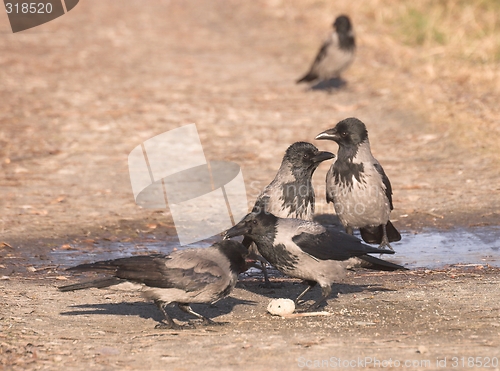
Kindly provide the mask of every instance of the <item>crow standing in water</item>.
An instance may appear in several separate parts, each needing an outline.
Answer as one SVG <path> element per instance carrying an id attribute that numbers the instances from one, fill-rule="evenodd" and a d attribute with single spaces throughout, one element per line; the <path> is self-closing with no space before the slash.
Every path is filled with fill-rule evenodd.
<path id="1" fill-rule="evenodd" d="M 295 219 L 287 219 L 279 218 L 270 213 L 262 212 L 252 212 L 246 216 L 237 224 L 225 232 L 225 238 L 243 235 L 256 243 L 259 253 L 277 269 L 288 276 L 304 279 L 308 286 L 296 299 L 296 303 L 304 296 L 307 291 L 318 283 L 322 290 L 322 295 L 309 309 L 318 308 L 322 302 L 326 300 L 332 291 L 331 284 L 344 275 L 346 269 L 354 265 L 360 265 L 370 269 L 391 271 L 406 268 L 368 255 L 368 253 L 393 254 L 393 251 L 375 248 L 362 244 L 360 240 L 355 237 L 333 228 L 328 228 L 314 222 Z"/>
<path id="2" fill-rule="evenodd" d="M 253 210 L 255 212 L 262 211 L 269 212 L 279 217 L 312 220 L 315 206 L 315 198 L 314 189 L 312 183 L 312 175 L 321 162 L 331 159 L 335 157 L 332 153 L 324 151 L 319 151 L 315 146 L 310 143 L 304 142 L 297 142 L 289 146 L 286 151 L 279 169 L 274 179 L 262 192 L 256 200 Z M 257 253 L 255 246 L 249 238 L 245 238 L 242 244 L 249 248 L 253 253 Z M 263 261 L 262 268 L 264 275 L 266 288 L 271 286 Z"/>
<path id="3" fill-rule="evenodd" d="M 372 155 L 368 138 L 368 133 L 364 123 L 355 118 L 348 118 L 339 122 L 336 126 L 317 135 L 315 139 L 324 140 L 332 140 L 339 144 L 337 159 L 331 167 L 326 178 L 327 202 L 333 202 L 337 214 L 347 233 L 352 234 L 354 229 L 359 228 L 362 237 L 365 242 L 374 244 L 378 242 L 380 248 L 388 247 L 392 250 L 390 243 L 401 240 L 401 236 L 389 219 L 391 210 L 393 209 L 391 184 L 381 165 Z"/>
<path id="4" fill-rule="evenodd" d="M 330 37 L 325 41 L 317 55 L 308 73 L 297 81 L 297 83 L 310 82 L 317 80 L 323 81 L 335 78 L 340 78 L 340 74 L 351 64 L 354 58 L 355 50 L 355 39 L 354 34 L 350 20 L 346 15 L 338 16 L 333 24 L 334 30 Z"/>
<path id="5" fill-rule="evenodd" d="M 187 249 L 173 252 L 169 256 L 160 254 L 131 257 L 80 265 L 67 269 L 74 271 L 92 271 L 108 273 L 111 277 L 59 287 L 59 291 L 71 291 L 90 288 L 107 288 L 139 292 L 147 299 L 153 300 L 164 316 L 164 320 L 155 328 L 166 328 L 179 329 L 183 326 L 177 325 L 166 312 L 166 305 L 176 302 L 181 310 L 202 320 L 204 324 L 208 325 L 217 323 L 193 311 L 189 303 L 212 303 L 228 295 L 234 287 L 237 281 L 237 276 L 246 269 L 245 258 L 248 254 L 247 249 L 240 243 L 236 241 L 223 241 L 214 244 L 208 248 Z"/>

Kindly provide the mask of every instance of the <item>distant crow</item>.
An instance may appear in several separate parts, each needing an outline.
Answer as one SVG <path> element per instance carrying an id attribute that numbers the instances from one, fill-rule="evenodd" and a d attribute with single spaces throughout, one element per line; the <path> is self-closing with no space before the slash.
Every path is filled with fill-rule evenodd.
<path id="1" fill-rule="evenodd" d="M 401 235 L 389 220 L 391 210 L 393 209 L 391 184 L 381 165 L 372 155 L 367 130 L 363 122 L 355 118 L 348 118 L 341 121 L 332 129 L 327 130 L 317 135 L 315 139 L 324 139 L 336 141 L 339 146 L 338 157 L 327 174 L 326 180 L 327 202 L 333 202 L 337 214 L 347 233 L 352 234 L 354 228 L 359 228 L 363 240 L 368 243 L 378 243 L 380 248 L 388 247 L 392 250 L 390 243 L 401 240 Z"/>
<path id="2" fill-rule="evenodd" d="M 140 292 L 144 298 L 153 300 L 164 316 L 164 320 L 155 328 L 167 328 L 178 329 L 182 327 L 176 324 L 169 316 L 166 311 L 166 305 L 176 302 L 181 310 L 203 320 L 204 325 L 217 323 L 193 311 L 189 303 L 212 303 L 228 295 L 236 284 L 238 274 L 245 270 L 245 258 L 248 253 L 247 249 L 240 243 L 235 241 L 223 241 L 214 244 L 208 248 L 187 249 L 173 252 L 169 256 L 160 254 L 131 257 L 80 265 L 67 269 L 73 271 L 97 271 L 109 274 L 111 277 L 59 287 L 60 291 L 71 291 L 90 288 L 112 288 Z"/>
<path id="3" fill-rule="evenodd" d="M 335 157 L 332 153 L 324 151 L 319 151 L 315 146 L 310 143 L 304 142 L 296 142 L 289 146 L 285 153 L 280 167 L 273 181 L 267 186 L 264 189 L 257 199 L 254 206 L 253 211 L 258 211 L 262 210 L 272 213 L 278 217 L 311 220 L 313 216 L 315 207 L 315 195 L 312 183 L 312 175 L 321 162 L 331 159 Z M 243 244 L 248 247 L 253 253 L 257 253 L 256 249 L 249 239 L 245 237 Z M 264 263 L 262 265 L 265 280 L 265 284 L 268 288 L 271 286 Z"/>
<path id="4" fill-rule="evenodd" d="M 314 222 L 295 219 L 283 219 L 266 212 L 253 212 L 244 217 L 241 221 L 225 233 L 225 238 L 243 235 L 256 243 L 258 250 L 266 260 L 270 262 L 276 269 L 289 276 L 305 280 L 309 286 L 296 298 L 296 303 L 302 298 L 309 289 L 319 283 L 322 290 L 322 296 L 309 309 L 318 308 L 323 301 L 330 295 L 332 283 L 342 277 L 346 269 L 354 265 L 359 265 L 359 258 L 363 263 L 364 267 L 377 270 L 388 270 L 405 269 L 404 267 L 367 255 L 369 253 L 384 253 L 393 254 L 393 251 L 375 248 L 362 244 L 360 240 L 355 237 L 333 228 L 328 228 Z"/>
<path id="5" fill-rule="evenodd" d="M 354 59 L 355 49 L 355 39 L 354 34 L 350 20 L 346 15 L 338 16 L 333 24 L 334 30 L 330 37 L 325 41 L 318 53 L 308 73 L 297 81 L 296 83 L 309 82 L 317 80 L 322 81 L 336 78 L 340 78 L 340 74 L 351 64 Z"/>

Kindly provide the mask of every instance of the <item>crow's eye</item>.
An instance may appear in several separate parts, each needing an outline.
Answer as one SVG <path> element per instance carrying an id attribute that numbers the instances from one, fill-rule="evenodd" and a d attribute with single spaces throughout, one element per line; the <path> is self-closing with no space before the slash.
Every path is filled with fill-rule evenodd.
<path id="1" fill-rule="evenodd" d="M 308 154 L 304 154 L 303 157 L 303 158 L 307 158 L 310 156 Z"/>
<path id="2" fill-rule="evenodd" d="M 257 224 L 257 220 L 253 220 L 252 222 L 255 226 Z"/>
<path id="3" fill-rule="evenodd" d="M 349 134 L 348 133 L 344 131 L 345 132 L 341 132 L 341 137 L 345 137 Z"/>

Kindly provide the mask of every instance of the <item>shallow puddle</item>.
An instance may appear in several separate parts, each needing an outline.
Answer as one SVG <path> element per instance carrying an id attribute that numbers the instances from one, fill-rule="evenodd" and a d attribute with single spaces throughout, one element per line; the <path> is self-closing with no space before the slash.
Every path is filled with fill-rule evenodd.
<path id="1" fill-rule="evenodd" d="M 424 267 L 431 268 L 437 268 L 454 264 L 488 264 L 492 266 L 500 267 L 500 227 L 493 227 L 479 227 L 468 229 L 459 229 L 441 230 L 429 229 L 421 231 L 417 234 L 411 233 L 402 233 L 402 241 L 391 244 L 396 253 L 391 259 L 410 268 Z"/>
<path id="2" fill-rule="evenodd" d="M 475 264 L 488 265 L 500 267 L 500 227 L 493 227 L 489 226 L 470 229 L 459 229 L 441 230 L 429 229 L 416 233 L 402 232 L 402 241 L 391 244 L 397 254 L 383 257 L 409 268 L 438 268 L 449 265 L 458 264 Z M 90 248 L 82 246 L 76 246 L 71 250 L 56 249 L 50 253 L 50 259 L 52 263 L 67 267 L 87 262 L 125 257 L 134 254 L 162 253 L 166 254 L 178 249 L 182 249 L 190 247 L 209 247 L 217 238 L 215 238 L 186 246 L 181 246 L 175 237 L 165 241 L 145 242 L 141 244 L 127 243 L 110 243 L 103 246 L 94 246 Z"/>

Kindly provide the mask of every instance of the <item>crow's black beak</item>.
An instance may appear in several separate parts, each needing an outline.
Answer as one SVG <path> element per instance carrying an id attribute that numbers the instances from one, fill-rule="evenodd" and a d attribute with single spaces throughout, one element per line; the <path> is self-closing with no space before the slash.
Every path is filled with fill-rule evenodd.
<path id="1" fill-rule="evenodd" d="M 326 151 L 319 151 L 312 159 L 315 163 L 319 163 L 327 160 L 335 158 L 335 156 L 333 153 Z"/>
<path id="2" fill-rule="evenodd" d="M 242 220 L 224 233 L 223 238 L 226 239 L 242 235 L 245 235 L 250 232 L 250 226 L 244 221 L 246 220 Z"/>
<path id="3" fill-rule="evenodd" d="M 315 137 L 316 140 L 331 140 L 335 141 L 339 139 L 339 138 L 338 134 L 335 128 L 324 131 Z"/>

